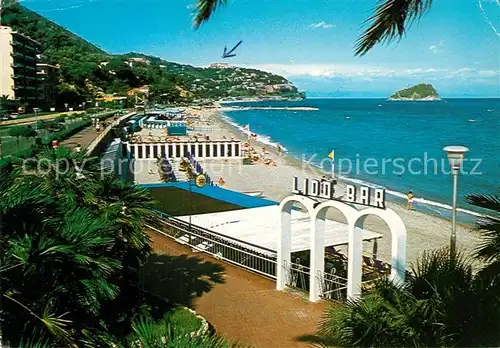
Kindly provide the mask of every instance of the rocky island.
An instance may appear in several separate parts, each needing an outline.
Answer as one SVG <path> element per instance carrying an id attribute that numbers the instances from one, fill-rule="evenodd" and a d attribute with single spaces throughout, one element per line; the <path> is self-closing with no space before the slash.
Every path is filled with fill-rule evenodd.
<path id="1" fill-rule="evenodd" d="M 398 101 L 434 101 L 441 100 L 438 93 L 431 84 L 421 83 L 398 91 L 389 97 L 389 100 Z"/>

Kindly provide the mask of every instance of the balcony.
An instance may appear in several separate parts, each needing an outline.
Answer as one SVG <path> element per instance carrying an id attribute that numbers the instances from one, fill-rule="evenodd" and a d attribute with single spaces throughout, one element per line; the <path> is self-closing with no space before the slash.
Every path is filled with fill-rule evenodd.
<path id="1" fill-rule="evenodd" d="M 17 80 L 20 79 L 24 79 L 25 76 L 20 74 L 12 74 L 11 77 L 12 78 Z"/>
<path id="2" fill-rule="evenodd" d="M 25 68 L 28 70 L 36 70 L 36 67 L 31 65 L 25 65 Z"/>

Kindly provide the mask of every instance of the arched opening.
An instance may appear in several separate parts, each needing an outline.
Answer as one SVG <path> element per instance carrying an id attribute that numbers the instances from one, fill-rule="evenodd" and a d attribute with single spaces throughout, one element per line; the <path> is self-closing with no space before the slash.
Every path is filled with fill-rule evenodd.
<path id="1" fill-rule="evenodd" d="M 310 228 L 312 227 L 311 220 L 314 210 L 315 201 L 308 197 L 297 195 L 285 198 L 280 204 L 279 234 L 279 239 L 277 251 L 277 290 L 284 290 L 287 285 L 294 282 L 308 283 L 306 273 L 309 273 L 309 267 L 292 262 L 292 214 L 297 215 L 296 207 L 305 213 L 300 224 L 306 224 Z"/>
<path id="2" fill-rule="evenodd" d="M 370 284 L 380 275 L 389 274 L 389 278 L 395 282 L 403 282 L 405 278 L 406 266 L 406 229 L 400 217 L 392 209 L 384 209 L 369 208 L 359 211 L 354 222 L 354 237 L 353 244 L 358 248 L 357 255 L 361 255 L 352 260 L 352 267 L 353 271 L 351 296 L 356 298 L 360 296 L 364 288 L 369 288 Z M 382 241 L 379 242 L 375 239 L 370 245 L 362 240 L 362 229 L 382 235 Z M 364 253 L 363 250 L 369 251 Z"/>
<path id="3" fill-rule="evenodd" d="M 348 277 L 349 269 L 348 256 L 351 251 L 350 240 L 352 237 L 351 228 L 354 224 L 354 220 L 357 215 L 358 211 L 354 208 L 344 203 L 336 201 L 325 201 L 316 206 L 313 218 L 314 227 L 311 232 L 312 245 L 311 248 L 311 269 L 315 277 L 311 277 L 310 296 L 310 301 L 317 301 L 320 297 L 339 300 L 346 297 L 348 288 Z M 324 233 L 328 230 L 328 234 Z"/>

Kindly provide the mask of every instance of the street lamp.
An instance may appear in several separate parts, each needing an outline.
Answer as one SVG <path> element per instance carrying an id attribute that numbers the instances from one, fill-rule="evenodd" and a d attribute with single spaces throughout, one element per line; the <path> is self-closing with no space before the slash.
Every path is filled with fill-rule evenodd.
<path id="1" fill-rule="evenodd" d="M 452 221 L 452 226 L 450 243 L 450 247 L 451 255 L 455 255 L 456 251 L 456 210 L 457 194 L 458 174 L 463 162 L 465 153 L 469 151 L 468 147 L 460 146 L 447 146 L 442 149 L 447 153 L 447 154 L 451 168 L 452 168 L 453 182 Z"/>

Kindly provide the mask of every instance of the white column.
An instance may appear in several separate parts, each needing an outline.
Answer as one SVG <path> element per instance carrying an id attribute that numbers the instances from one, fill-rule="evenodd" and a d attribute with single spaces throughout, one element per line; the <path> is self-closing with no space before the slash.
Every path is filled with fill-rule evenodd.
<path id="1" fill-rule="evenodd" d="M 356 231 L 356 226 L 353 224 L 348 224 L 348 272 L 347 295 L 348 299 L 352 299 L 359 298 L 361 295 L 362 267 L 362 254 L 363 250 L 362 235 L 362 231 Z"/>
<path id="2" fill-rule="evenodd" d="M 324 240 L 325 226 L 326 208 L 321 210 L 316 214 L 312 214 L 317 217 L 311 216 L 310 238 L 311 242 L 310 255 L 310 282 L 309 301 L 314 302 L 318 301 L 322 292 L 322 284 L 324 277 L 325 266 L 324 265 L 324 256 L 325 244 Z"/>
<path id="3" fill-rule="evenodd" d="M 145 159 L 146 157 L 146 145 L 144 144 L 142 144 L 142 159 Z"/>
<path id="4" fill-rule="evenodd" d="M 127 143 L 127 159 L 130 160 L 131 158 L 131 144 L 129 143 Z"/>
<path id="5" fill-rule="evenodd" d="M 217 146 L 219 146 L 218 150 L 219 154 L 219 157 L 225 157 L 225 155 L 222 150 L 222 145 L 223 147 L 224 143 L 221 143 Z"/>
<path id="6" fill-rule="evenodd" d="M 180 150 L 181 158 L 185 157 L 186 155 L 184 151 L 184 143 L 180 143 Z"/>
<path id="7" fill-rule="evenodd" d="M 279 229 L 280 233 L 280 237 L 277 250 L 277 277 L 276 290 L 284 290 L 286 286 L 287 271 L 286 267 L 290 267 L 291 257 L 291 217 L 292 203 L 287 203 L 281 208 L 280 217 L 280 224 Z"/>

